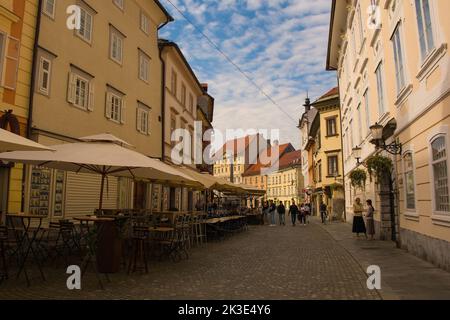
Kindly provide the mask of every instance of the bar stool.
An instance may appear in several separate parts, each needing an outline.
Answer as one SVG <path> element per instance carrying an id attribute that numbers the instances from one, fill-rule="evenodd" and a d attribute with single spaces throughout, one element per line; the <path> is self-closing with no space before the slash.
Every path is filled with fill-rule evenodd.
<path id="1" fill-rule="evenodd" d="M 130 258 L 128 268 L 128 274 L 136 272 L 138 268 L 145 271 L 146 275 L 148 272 L 148 261 L 147 257 L 148 251 L 148 238 L 148 232 L 149 234 L 148 227 L 142 226 L 133 226 L 132 246 Z"/>

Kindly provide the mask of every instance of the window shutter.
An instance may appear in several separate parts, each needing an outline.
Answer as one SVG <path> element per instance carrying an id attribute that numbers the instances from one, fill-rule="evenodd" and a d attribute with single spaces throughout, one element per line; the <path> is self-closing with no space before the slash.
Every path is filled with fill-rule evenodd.
<path id="1" fill-rule="evenodd" d="M 143 130 L 141 126 L 141 116 L 142 114 L 140 108 L 137 108 L 137 119 L 136 117 L 137 121 L 136 123 L 137 127 L 137 131 L 139 132 L 142 132 Z"/>
<path id="2" fill-rule="evenodd" d="M 69 73 L 68 82 L 68 88 L 67 101 L 72 104 L 76 103 L 75 102 L 76 83 L 76 78 L 74 74 L 73 73 Z"/>
<path id="3" fill-rule="evenodd" d="M 93 112 L 94 110 L 94 101 L 95 97 L 94 92 L 94 85 L 92 81 L 90 81 L 89 84 L 89 91 L 88 106 L 87 110 Z"/>
<path id="4" fill-rule="evenodd" d="M 109 92 L 107 92 L 106 95 L 106 102 L 105 111 L 105 115 L 107 119 L 111 119 L 111 115 L 112 101 L 112 94 Z"/>
<path id="5" fill-rule="evenodd" d="M 120 122 L 121 124 L 125 124 L 126 120 L 126 107 L 124 99 L 122 97 L 121 101 L 120 116 Z"/>
<path id="6" fill-rule="evenodd" d="M 15 90 L 17 85 L 18 70 L 18 66 L 20 50 L 20 42 L 18 39 L 8 36 L 6 51 L 5 67 L 4 72 L 4 87 L 11 90 Z"/>
<path id="7" fill-rule="evenodd" d="M 150 116 L 150 112 L 148 112 L 146 117 L 147 127 L 147 135 L 150 135 L 151 134 L 150 129 L 150 119 L 149 121 Z"/>

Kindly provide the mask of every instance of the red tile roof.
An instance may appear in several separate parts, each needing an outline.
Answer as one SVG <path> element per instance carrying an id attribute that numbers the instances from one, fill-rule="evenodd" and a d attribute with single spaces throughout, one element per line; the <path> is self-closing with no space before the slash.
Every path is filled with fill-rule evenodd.
<path id="1" fill-rule="evenodd" d="M 274 146 L 269 149 L 267 149 L 267 156 L 271 156 L 273 151 L 277 148 L 279 149 L 279 156 L 282 157 L 286 154 L 292 153 L 292 151 L 296 149 L 289 143 L 281 145 L 275 146 Z M 269 166 L 269 165 L 261 163 L 260 159 L 259 158 L 258 163 L 252 165 L 244 172 L 243 176 L 251 176 L 260 175 L 261 173 L 261 169 L 270 167 Z M 262 153 L 265 155 L 266 153 Z"/>
<path id="2" fill-rule="evenodd" d="M 339 94 L 339 89 L 340 88 L 336 87 L 332 89 L 318 99 L 318 101 L 329 97 L 334 96 Z"/>
<path id="3" fill-rule="evenodd" d="M 297 151 L 287 153 L 282 156 L 279 162 L 279 168 L 282 169 L 287 168 L 293 165 L 297 164 L 301 164 L 301 154 L 302 154 L 301 150 L 297 150 Z"/>
<path id="4" fill-rule="evenodd" d="M 231 140 L 226 142 L 220 150 L 218 150 L 218 154 L 222 154 L 224 155 L 228 152 L 233 152 L 235 156 L 243 153 L 247 150 L 249 145 L 259 136 L 257 135 L 250 135 L 252 136 L 248 136 Z"/>

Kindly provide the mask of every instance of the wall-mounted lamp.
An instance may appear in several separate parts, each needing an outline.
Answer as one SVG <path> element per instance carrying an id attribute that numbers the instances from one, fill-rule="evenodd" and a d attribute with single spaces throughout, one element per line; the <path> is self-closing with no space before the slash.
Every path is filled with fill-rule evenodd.
<path id="1" fill-rule="evenodd" d="M 403 144 L 394 142 L 388 145 L 387 146 L 384 137 L 383 139 L 383 135 L 384 127 L 383 126 L 378 124 L 379 123 L 374 123 L 376 124 L 370 127 L 370 129 L 372 134 L 373 140 L 370 142 L 375 145 L 377 149 L 379 149 L 384 150 L 393 155 L 401 155 L 402 153 L 402 145 Z"/>

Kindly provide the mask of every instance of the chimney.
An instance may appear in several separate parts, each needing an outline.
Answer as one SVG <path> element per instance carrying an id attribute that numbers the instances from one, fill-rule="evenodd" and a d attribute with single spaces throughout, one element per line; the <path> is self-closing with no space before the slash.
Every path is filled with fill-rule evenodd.
<path id="1" fill-rule="evenodd" d="M 208 91 L 208 84 L 206 83 L 202 83 L 201 85 L 203 89 L 207 94 Z"/>

